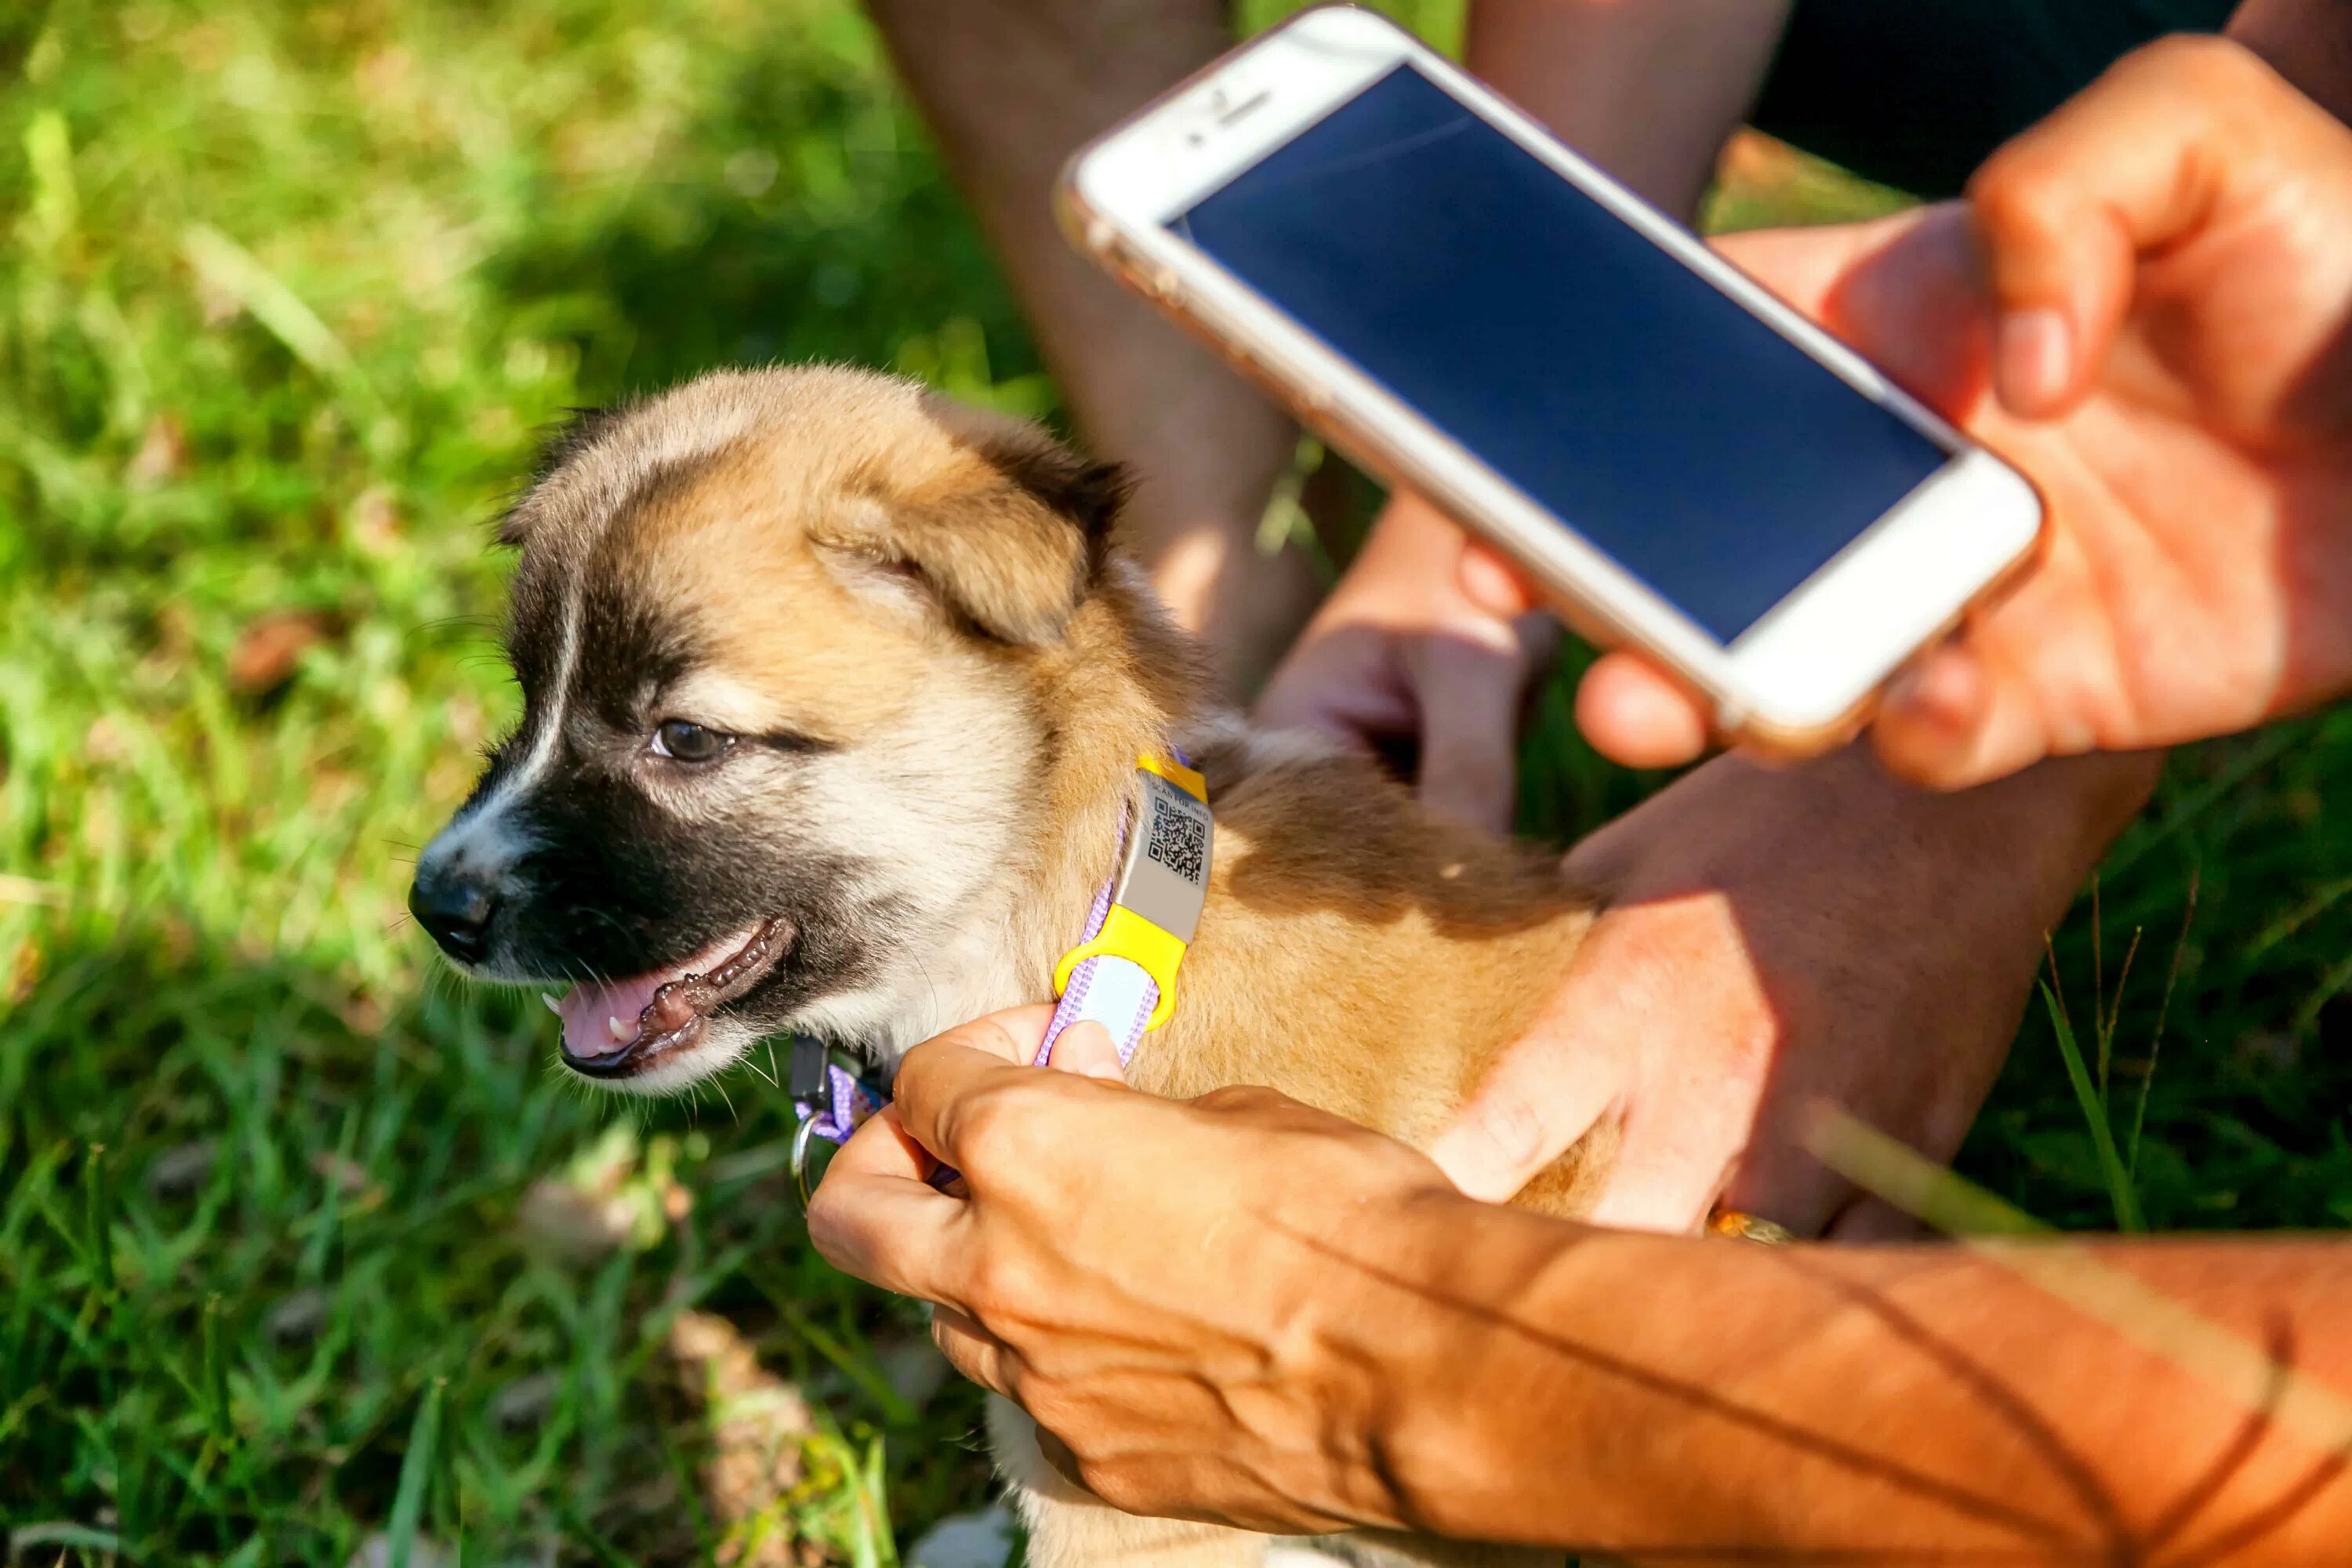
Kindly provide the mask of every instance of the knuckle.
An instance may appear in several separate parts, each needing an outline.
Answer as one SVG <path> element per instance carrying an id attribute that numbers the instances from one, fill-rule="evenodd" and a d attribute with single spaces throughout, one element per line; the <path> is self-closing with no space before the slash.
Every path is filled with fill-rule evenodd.
<path id="1" fill-rule="evenodd" d="M 1999 237 L 2037 233 L 2045 224 L 2045 214 L 2057 192 L 2061 167 L 2033 144 L 2014 144 L 1990 157 L 1967 182 L 1965 195 L 1974 222 L 1987 234 Z"/>
<path id="2" fill-rule="evenodd" d="M 2158 39 L 2128 56 L 2117 74 L 2150 77 L 2163 82 L 2212 86 L 2245 83 L 2270 74 L 2258 57 L 2243 45 L 2222 35 L 2176 34 Z"/>
<path id="3" fill-rule="evenodd" d="M 1040 1098 L 1027 1083 L 1005 1082 L 978 1089 L 969 1098 L 958 1119 L 958 1152 L 968 1165 L 1016 1164 L 1034 1153 L 1035 1124 L 1043 1107 L 1036 1103 Z"/>
<path id="4" fill-rule="evenodd" d="M 966 1271 L 964 1295 L 977 1314 L 997 1331 L 1004 1321 L 1025 1318 L 1034 1294 L 1035 1272 L 1026 1259 L 1000 1247 L 984 1248 L 970 1264 Z"/>

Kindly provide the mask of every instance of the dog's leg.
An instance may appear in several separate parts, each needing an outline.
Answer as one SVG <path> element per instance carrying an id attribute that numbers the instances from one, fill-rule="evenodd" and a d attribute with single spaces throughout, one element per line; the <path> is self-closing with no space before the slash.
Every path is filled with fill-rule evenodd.
<path id="1" fill-rule="evenodd" d="M 1001 1474 L 1012 1484 L 1013 1499 L 1029 1531 L 1026 1560 L 1032 1568 L 1257 1568 L 1272 1538 L 1256 1533 L 1191 1521 L 1146 1519 L 1118 1511 L 1071 1484 L 1045 1461 L 1037 1447 L 1031 1418 L 1005 1400 L 991 1399 L 989 1422 L 992 1453 Z"/>

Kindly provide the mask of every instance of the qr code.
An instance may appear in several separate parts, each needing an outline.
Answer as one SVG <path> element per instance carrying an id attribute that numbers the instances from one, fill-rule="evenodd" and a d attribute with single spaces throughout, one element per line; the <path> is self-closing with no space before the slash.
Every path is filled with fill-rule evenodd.
<path id="1" fill-rule="evenodd" d="M 1146 857 L 1193 884 L 1202 883 L 1205 879 L 1204 858 L 1207 848 L 1207 835 L 1203 824 L 1156 793 L 1151 801 L 1152 813 Z"/>

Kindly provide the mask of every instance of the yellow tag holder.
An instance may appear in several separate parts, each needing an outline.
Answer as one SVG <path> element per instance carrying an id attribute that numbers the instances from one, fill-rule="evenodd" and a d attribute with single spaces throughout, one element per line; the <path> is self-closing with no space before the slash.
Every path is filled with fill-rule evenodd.
<path id="1" fill-rule="evenodd" d="M 1162 1026 L 1173 1013 L 1177 975 L 1205 900 L 1212 825 L 1206 804 L 1206 782 L 1199 772 L 1167 758 L 1147 755 L 1138 759 L 1139 772 L 1146 775 L 1143 811 L 1134 821 L 1102 928 L 1094 938 L 1063 954 L 1054 971 L 1055 996 L 1066 993 L 1076 965 L 1092 957 L 1116 957 L 1135 964 L 1155 982 L 1158 1000 L 1144 1026 L 1147 1033 Z M 1163 836 L 1192 853 L 1162 853 Z"/>

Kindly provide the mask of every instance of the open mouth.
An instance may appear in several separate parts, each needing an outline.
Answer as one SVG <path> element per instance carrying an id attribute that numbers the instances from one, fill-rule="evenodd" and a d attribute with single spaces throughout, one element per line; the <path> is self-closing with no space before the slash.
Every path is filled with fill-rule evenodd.
<path id="1" fill-rule="evenodd" d="M 608 1079 L 629 1077 L 701 1042 L 713 1014 L 748 993 L 775 967 L 792 945 L 796 930 L 791 920 L 777 916 L 752 929 L 720 940 L 669 969 L 615 982 L 580 984 L 550 1004 L 562 1023 L 562 1056 L 567 1066 L 585 1076 Z"/>

